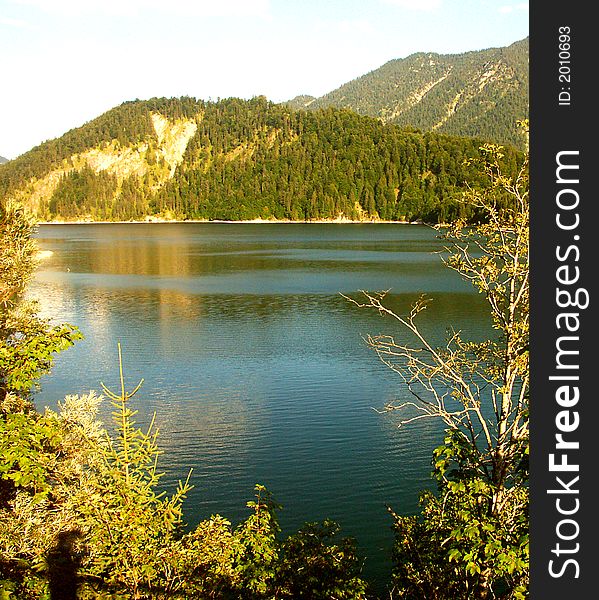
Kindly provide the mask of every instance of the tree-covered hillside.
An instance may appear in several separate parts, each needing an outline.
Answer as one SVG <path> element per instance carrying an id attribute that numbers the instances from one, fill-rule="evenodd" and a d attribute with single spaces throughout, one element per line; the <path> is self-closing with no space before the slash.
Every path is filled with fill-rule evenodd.
<path id="1" fill-rule="evenodd" d="M 308 95 L 299 95 L 284 103 L 288 106 L 295 109 L 304 109 L 310 106 L 316 99 L 314 96 Z"/>
<path id="2" fill-rule="evenodd" d="M 404 59 L 391 60 L 379 68 L 354 80 L 319 98 L 310 100 L 308 96 L 299 96 L 289 102 L 290 106 L 312 110 L 327 107 L 348 108 L 360 114 L 379 118 L 388 123 L 414 127 L 426 131 L 437 131 L 454 135 L 475 136 L 501 143 L 508 143 L 523 148 L 523 141 L 519 135 L 515 122 L 529 117 L 529 41 L 527 37 L 509 46 L 453 55 L 441 55 L 433 53 L 416 53 Z"/>
<path id="3" fill-rule="evenodd" d="M 155 216 L 197 219 L 282 219 L 301 220 L 347 218 L 360 219 L 447 221 L 460 217 L 471 218 L 475 212 L 458 202 L 466 186 L 485 186 L 483 175 L 467 161 L 477 156 L 481 140 L 408 130 L 345 110 L 331 108 L 315 111 L 296 111 L 260 97 L 247 101 L 232 98 L 211 103 L 188 98 L 127 102 L 60 138 L 45 143 L 0 167 L 0 195 L 19 200 L 44 219 L 127 220 Z M 517 150 L 505 149 L 505 167 L 512 172 L 521 158 Z"/>

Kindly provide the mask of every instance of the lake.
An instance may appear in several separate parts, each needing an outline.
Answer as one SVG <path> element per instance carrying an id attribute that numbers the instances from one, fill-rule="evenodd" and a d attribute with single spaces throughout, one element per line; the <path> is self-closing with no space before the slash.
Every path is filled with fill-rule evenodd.
<path id="1" fill-rule="evenodd" d="M 380 415 L 373 409 L 408 396 L 398 376 L 384 366 L 362 340 L 366 334 L 388 333 L 403 337 L 394 321 L 349 303 L 339 292 L 357 297 L 359 290 L 389 290 L 388 305 L 404 313 L 423 292 L 434 299 L 421 318 L 422 329 L 441 344 L 449 327 L 464 330 L 464 336 L 480 340 L 489 335 L 490 322 L 484 301 L 466 282 L 442 264 L 436 232 L 425 226 L 394 224 L 275 224 L 167 223 L 163 224 L 94 224 L 41 226 L 37 235 L 41 249 L 54 253 L 42 261 L 32 288 L 45 317 L 78 325 L 86 339 L 59 356 L 52 374 L 44 378 L 36 402 L 53 408 L 65 394 L 100 390 L 100 381 L 116 388 L 118 376 L 117 341 L 122 343 L 126 378 L 132 387 L 142 376 L 146 381 L 134 401 L 138 423 L 147 424 L 155 410 L 159 427 L 165 488 L 170 490 L 192 468 L 193 490 L 186 501 L 185 518 L 190 525 L 217 512 L 236 522 L 246 517 L 255 482 L 265 484 L 284 507 L 279 517 L 286 534 L 305 522 L 332 518 L 341 524 L 343 532 L 356 538 L 365 561 L 365 573 L 382 590 L 388 581 L 393 534 L 386 504 L 402 514 L 416 512 L 419 491 L 430 486 L 431 452 L 442 440 L 443 428 L 438 421 L 421 420 L 398 430 L 396 414 Z M 110 410 L 107 401 L 101 415 L 107 420 Z"/>

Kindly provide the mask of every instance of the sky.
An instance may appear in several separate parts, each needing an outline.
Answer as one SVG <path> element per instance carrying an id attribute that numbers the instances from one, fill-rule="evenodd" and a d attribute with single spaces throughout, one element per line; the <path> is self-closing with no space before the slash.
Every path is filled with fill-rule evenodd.
<path id="1" fill-rule="evenodd" d="M 529 35 L 528 3 L 517 0 L 257 0 L 0 0 L 0 156 L 12 159 L 44 141 L 56 137 L 96 117 L 124 101 L 162 96 L 190 96 L 207 100 L 234 96 L 244 98 L 262 95 L 277 103 L 303 93 L 319 96 L 394 59 L 403 58 L 415 52 L 455 53 L 508 45 Z"/>

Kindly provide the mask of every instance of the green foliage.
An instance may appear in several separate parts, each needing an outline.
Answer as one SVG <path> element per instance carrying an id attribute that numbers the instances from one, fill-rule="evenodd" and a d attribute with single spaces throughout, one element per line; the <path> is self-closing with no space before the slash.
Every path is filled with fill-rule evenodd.
<path id="1" fill-rule="evenodd" d="M 34 224 L 31 216 L 26 213 L 23 208 L 17 204 L 1 200 L 0 205 L 0 307 L 4 316 L 7 311 L 13 310 L 20 301 L 32 274 L 35 264 L 34 256 L 36 248 L 31 236 Z"/>
<path id="2" fill-rule="evenodd" d="M 21 206 L 12 202 L 0 201 L 0 415 L 24 409 L 28 406 L 29 395 L 41 376 L 50 371 L 55 353 L 67 348 L 81 337 L 77 329 L 67 324 L 51 326 L 48 322 L 38 317 L 36 303 L 24 300 L 23 296 L 36 264 L 36 246 L 31 237 L 34 227 L 33 220 Z"/>
<path id="3" fill-rule="evenodd" d="M 41 178 L 53 169 L 66 170 L 48 202 L 34 208 L 45 218 L 112 220 L 140 219 L 147 215 L 213 220 L 268 219 L 304 220 L 345 218 L 447 222 L 459 218 L 476 219 L 476 210 L 458 201 L 467 186 L 477 189 L 489 185 L 478 169 L 465 160 L 477 157 L 480 141 L 383 125 L 380 120 L 333 108 L 309 112 L 293 110 L 260 97 L 246 101 L 233 98 L 210 103 L 189 99 L 156 99 L 123 104 L 79 129 L 47 143 L 0 167 L 0 190 L 8 194 L 28 194 L 30 177 Z M 146 144 L 146 173 L 131 175 L 120 181 L 105 172 L 85 167 L 71 157 L 95 147 L 116 152 L 142 141 Z M 150 119 L 153 111 L 171 119 L 183 116 L 196 121 L 197 131 L 188 144 L 182 161 L 170 179 L 170 168 L 162 156 Z M 515 172 L 523 157 L 514 149 L 506 150 L 502 162 L 506 172 Z"/>
<path id="4" fill-rule="evenodd" d="M 91 214 L 100 219 L 111 216 L 103 213 L 106 207 L 111 205 L 117 190 L 117 178 L 105 172 L 94 173 L 89 167 L 85 167 L 80 171 L 74 171 L 62 176 L 60 181 L 50 200 L 48 208 L 50 214 L 62 216 L 67 219 L 76 217 L 83 214 Z"/>
<path id="5" fill-rule="evenodd" d="M 56 553 L 62 539 L 78 537 L 73 506 L 86 496 L 88 474 L 83 467 L 91 463 L 90 450 L 99 436 L 97 429 L 91 425 L 100 399 L 92 394 L 80 398 L 69 395 L 62 406 L 60 415 L 49 411 L 42 415 L 33 410 L 23 413 L 6 414 L 0 421 L 1 456 L 0 471 L 0 563 L 0 589 L 12 589 L 16 598 L 46 598 L 49 591 L 45 574 L 53 569 Z M 80 550 L 75 547 L 72 554 L 77 555 Z"/>
<path id="6" fill-rule="evenodd" d="M 90 489 L 78 507 L 78 527 L 84 534 L 90 553 L 85 557 L 84 566 L 88 574 L 100 578 L 108 588 L 126 588 L 136 595 L 143 586 L 150 589 L 162 570 L 161 549 L 180 533 L 182 525 L 182 501 L 190 488 L 188 483 L 181 484 L 175 493 L 168 498 L 156 490 L 161 475 L 155 470 L 159 452 L 156 442 L 157 432 L 153 431 L 153 420 L 146 432 L 136 427 L 133 418 L 137 412 L 129 407 L 129 401 L 139 389 L 142 382 L 131 392 L 125 392 L 120 345 L 119 360 L 121 380 L 120 395 L 104 388 L 114 405 L 113 419 L 116 426 L 116 438 L 107 437 L 95 450 L 98 454 Z"/>
<path id="7" fill-rule="evenodd" d="M 282 563 L 278 574 L 280 598 L 301 599 L 322 598 L 356 600 L 366 598 L 366 584 L 360 577 L 360 563 L 357 555 L 354 541 L 348 538 L 338 539 L 340 529 L 337 524 L 326 519 L 323 523 L 307 523 L 295 534 L 286 539 L 281 547 Z"/>
<path id="8" fill-rule="evenodd" d="M 82 338 L 75 328 L 67 324 L 50 327 L 46 322 L 35 318 L 35 313 L 30 309 L 12 315 L 13 319 L 5 321 L 5 330 L 8 334 L 0 348 L 0 385 L 4 393 L 25 394 L 31 391 L 41 376 L 50 371 L 55 354 L 71 346 L 78 339 Z"/>
<path id="9" fill-rule="evenodd" d="M 478 137 L 503 144 L 510 144 L 524 150 L 523 140 L 514 124 L 517 120 L 527 118 L 529 113 L 529 42 L 527 38 L 509 46 L 453 55 L 441 55 L 433 53 L 417 53 L 402 59 L 392 60 L 375 70 L 356 79 L 317 99 L 301 96 L 289 103 L 292 107 L 313 110 L 330 107 L 350 109 L 362 115 L 380 118 L 384 121 L 425 131 L 433 130 L 453 135 Z"/>
<path id="10" fill-rule="evenodd" d="M 52 418 L 39 416 L 32 412 L 8 414 L 0 421 L 0 454 L 3 458 L 0 464 L 0 477 L 4 484 L 0 488 L 1 492 L 0 501 L 5 502 L 10 495 L 10 491 L 19 488 L 31 490 L 34 503 L 40 502 L 51 490 L 50 475 L 53 471 L 57 462 L 56 455 L 59 451 L 61 439 L 60 431 Z M 7 486 L 6 481 L 12 484 Z"/>
<path id="11" fill-rule="evenodd" d="M 249 518 L 239 526 L 235 532 L 237 540 L 237 551 L 234 560 L 234 569 L 240 578 L 245 593 L 254 598 L 267 598 L 273 589 L 279 555 L 276 537 L 279 530 L 275 511 L 281 507 L 273 499 L 271 494 L 261 485 L 256 485 L 256 500 L 248 502 L 247 506 L 253 511 Z"/>
<path id="12" fill-rule="evenodd" d="M 527 597 L 529 553 L 528 518 L 528 490 L 526 485 L 514 485 L 505 496 L 499 510 L 490 510 L 501 491 L 498 486 L 482 475 L 476 475 L 471 467 L 480 468 L 480 463 L 459 432 L 450 430 L 441 446 L 434 451 L 434 475 L 439 482 L 439 494 L 425 491 L 420 498 L 422 510 L 419 517 L 406 517 L 393 513 L 396 542 L 394 549 L 394 579 L 399 597 L 436 599 L 487 598 L 519 599 Z M 448 464 L 453 464 L 458 468 L 448 476 Z"/>

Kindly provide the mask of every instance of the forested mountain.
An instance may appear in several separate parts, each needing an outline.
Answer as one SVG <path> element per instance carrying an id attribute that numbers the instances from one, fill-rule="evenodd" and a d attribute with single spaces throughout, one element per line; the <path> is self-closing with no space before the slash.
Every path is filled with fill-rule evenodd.
<path id="1" fill-rule="evenodd" d="M 294 111 L 289 106 L 272 104 L 261 96 L 248 101 L 236 99 L 206 102 L 186 97 L 177 99 L 156 99 L 124 103 L 81 127 L 46 142 L 0 167 L 0 195 L 23 202 L 43 219 L 129 220 L 149 217 L 196 219 L 359 219 L 447 221 L 460 217 L 473 217 L 472 209 L 457 202 L 466 186 L 484 186 L 486 178 L 475 165 L 467 161 L 479 155 L 480 140 L 403 129 L 347 110 L 330 108 L 316 111 Z M 514 172 L 521 153 L 506 147 L 505 168 Z"/>
<path id="2" fill-rule="evenodd" d="M 292 108 L 297 109 L 303 109 L 308 107 L 317 99 L 313 96 L 309 95 L 298 95 L 285 103 Z"/>
<path id="3" fill-rule="evenodd" d="M 0 156 L 0 164 L 5 164 L 3 163 L 9 162 L 7 161 L 9 160 L 4 157 Z"/>
<path id="4" fill-rule="evenodd" d="M 430 53 L 416 53 L 404 59 L 391 60 L 379 68 L 352 81 L 317 99 L 307 96 L 299 96 L 288 102 L 290 106 L 312 110 L 327 107 L 349 108 L 360 114 L 379 118 L 384 122 L 413 127 L 426 131 L 434 131 L 463 136 L 475 136 L 501 143 L 509 143 L 522 147 L 523 143 L 515 127 L 516 120 L 528 118 L 529 94 L 529 41 L 527 37 L 507 47 L 449 55 Z"/>

